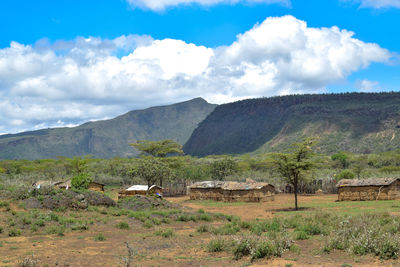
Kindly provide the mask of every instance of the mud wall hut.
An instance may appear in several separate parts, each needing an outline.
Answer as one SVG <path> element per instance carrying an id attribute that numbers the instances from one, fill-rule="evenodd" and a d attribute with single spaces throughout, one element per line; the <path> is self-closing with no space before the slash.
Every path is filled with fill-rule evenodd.
<path id="1" fill-rule="evenodd" d="M 134 185 L 120 191 L 118 197 L 118 198 L 122 198 L 127 197 L 138 195 L 145 195 L 152 194 L 162 196 L 163 188 L 159 186 L 155 185 L 150 186 L 150 188 L 146 185 Z"/>
<path id="2" fill-rule="evenodd" d="M 199 182 L 194 184 L 189 187 L 189 193 L 190 199 L 195 200 L 205 200 L 209 199 L 218 201 L 233 202 L 261 202 L 270 201 L 274 200 L 275 190 L 274 186 L 270 184 L 266 183 L 255 183 L 257 182 L 249 183 L 230 182 L 212 181 L 206 181 L 204 182 Z"/>
<path id="3" fill-rule="evenodd" d="M 343 179 L 337 183 L 338 193 L 338 201 L 349 201 L 372 200 L 389 200 L 400 199 L 400 178 L 381 178 L 377 179 Z"/>

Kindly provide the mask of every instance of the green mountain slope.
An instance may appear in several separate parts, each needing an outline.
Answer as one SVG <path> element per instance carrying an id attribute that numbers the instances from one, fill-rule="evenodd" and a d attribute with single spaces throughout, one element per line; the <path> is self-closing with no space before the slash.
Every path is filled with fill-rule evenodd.
<path id="1" fill-rule="evenodd" d="M 198 127 L 184 146 L 184 151 L 189 154 L 199 156 L 214 154 L 234 154 L 238 153 L 278 151 L 287 148 L 290 143 L 295 142 L 306 136 L 314 136 L 319 137 L 319 148 L 322 152 L 329 153 L 341 150 L 363 153 L 385 151 L 400 148 L 400 93 L 350 93 L 346 94 L 314 95 L 299 95 L 246 100 L 218 106 Z"/>
<path id="2" fill-rule="evenodd" d="M 27 132 L 11 135 L 6 135 L 0 136 L 0 159 L 30 159 L 53 158 L 60 156 L 70 157 L 91 154 L 98 158 L 123 157 L 137 156 L 137 152 L 127 144 L 139 140 L 151 140 L 174 139 L 183 145 L 190 136 L 192 132 L 197 126 L 208 114 L 212 112 L 216 105 L 210 104 L 200 97 L 192 100 L 172 105 L 166 106 L 154 107 L 142 110 L 132 111 L 113 119 L 86 123 L 77 127 L 69 128 L 58 128 Z"/>

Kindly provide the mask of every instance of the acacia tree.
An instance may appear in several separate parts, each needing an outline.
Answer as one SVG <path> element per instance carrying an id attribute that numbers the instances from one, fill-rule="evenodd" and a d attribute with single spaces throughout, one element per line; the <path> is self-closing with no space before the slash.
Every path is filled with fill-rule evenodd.
<path id="1" fill-rule="evenodd" d="M 147 182 L 148 188 L 156 183 L 157 180 L 161 180 L 164 178 L 168 178 L 171 174 L 171 170 L 168 166 L 167 164 L 156 158 L 152 157 L 141 158 L 140 162 L 137 167 L 134 171 L 136 176 L 140 177 L 141 178 Z"/>
<path id="2" fill-rule="evenodd" d="M 238 172 L 238 164 L 231 158 L 224 158 L 224 159 L 216 161 L 214 161 L 211 165 L 210 173 L 212 178 L 216 180 L 222 181 L 227 176 L 235 173 Z"/>
<path id="3" fill-rule="evenodd" d="M 312 161 L 313 154 L 312 147 L 315 143 L 313 139 L 309 138 L 300 143 L 293 143 L 291 149 L 286 153 L 276 153 L 272 154 L 272 163 L 275 168 L 275 171 L 282 176 L 283 179 L 294 187 L 295 203 L 295 209 L 298 210 L 298 200 L 297 198 L 299 181 L 303 181 L 307 179 L 306 172 L 310 170 L 314 167 L 314 163 Z"/>
<path id="4" fill-rule="evenodd" d="M 169 155 L 183 155 L 184 153 L 182 149 L 182 145 L 170 139 L 158 141 L 150 141 L 144 140 L 138 141 L 135 143 L 128 144 L 137 149 L 143 153 L 151 156 L 164 159 Z M 164 177 L 159 175 L 159 180 L 160 186 L 162 186 Z M 167 167 L 172 166 L 171 161 L 168 161 Z M 171 171 L 170 167 L 168 171 Z M 167 161 L 167 159 L 164 160 Z"/>
<path id="5" fill-rule="evenodd" d="M 138 141 L 135 143 L 128 144 L 133 147 L 134 147 L 143 153 L 156 157 L 160 157 L 163 158 L 167 156 L 167 155 L 176 154 L 182 155 L 184 154 L 182 150 L 182 145 L 172 140 L 168 139 L 164 140 L 158 141 L 150 141 L 144 140 Z"/>

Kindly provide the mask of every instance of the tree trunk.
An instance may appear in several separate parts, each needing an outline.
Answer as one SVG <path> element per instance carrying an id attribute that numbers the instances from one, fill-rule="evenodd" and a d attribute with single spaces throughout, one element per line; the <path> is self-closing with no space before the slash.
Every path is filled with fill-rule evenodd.
<path id="1" fill-rule="evenodd" d="M 298 177 L 296 176 L 294 180 L 294 186 L 295 202 L 295 209 L 297 212 L 298 208 L 298 201 L 297 197 L 298 189 Z"/>

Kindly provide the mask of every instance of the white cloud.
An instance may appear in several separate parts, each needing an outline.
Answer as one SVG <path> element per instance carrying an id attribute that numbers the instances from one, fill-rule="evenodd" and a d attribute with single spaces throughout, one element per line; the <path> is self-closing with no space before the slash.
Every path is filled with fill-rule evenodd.
<path id="1" fill-rule="evenodd" d="M 365 80 L 360 80 L 356 81 L 355 85 L 357 89 L 358 89 L 362 92 L 371 92 L 379 90 L 379 82 L 375 81 L 370 81 L 372 80 L 363 79 Z"/>
<path id="2" fill-rule="evenodd" d="M 356 3 L 360 3 L 360 7 L 364 7 L 381 8 L 400 8 L 400 0 L 344 0 L 347 1 L 352 1 Z"/>
<path id="3" fill-rule="evenodd" d="M 227 4 L 231 5 L 241 3 L 253 4 L 256 3 L 272 4 L 276 3 L 281 4 L 286 6 L 290 6 L 291 2 L 290 0 L 125 0 L 133 7 L 137 7 L 145 9 L 149 9 L 155 11 L 161 11 L 169 7 L 183 5 L 197 4 L 203 6 L 210 6 L 218 4 Z"/>
<path id="4" fill-rule="evenodd" d="M 376 44 L 363 42 L 353 37 L 353 33 L 336 27 L 328 28 L 308 28 L 306 23 L 291 16 L 269 18 L 246 32 L 237 36 L 237 40 L 229 46 L 210 48 L 172 39 L 155 40 L 147 36 L 122 36 L 112 40 L 96 38 L 78 38 L 72 41 L 60 41 L 53 43 L 43 39 L 34 45 L 25 45 L 14 42 L 8 47 L 0 50 L 0 132 L 12 132 L 43 127 L 74 125 L 83 121 L 116 116 L 128 110 L 181 101 L 200 96 L 213 103 L 222 103 L 245 98 L 300 93 L 323 92 L 326 85 L 345 79 L 352 73 L 366 67 L 373 62 L 387 62 L 391 56 L 390 52 Z"/>

